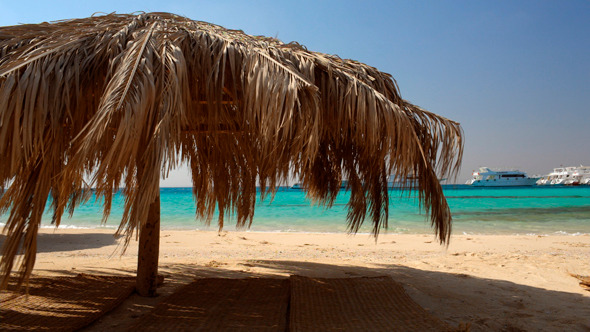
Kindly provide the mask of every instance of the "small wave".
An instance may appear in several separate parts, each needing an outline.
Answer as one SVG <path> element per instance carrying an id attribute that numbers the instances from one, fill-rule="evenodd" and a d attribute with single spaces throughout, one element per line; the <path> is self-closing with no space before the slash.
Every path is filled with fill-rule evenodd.
<path id="1" fill-rule="evenodd" d="M 112 226 L 99 225 L 95 226 L 86 226 L 61 224 L 56 228 L 63 229 L 115 229 L 118 227 Z M 46 229 L 55 229 L 56 227 L 55 225 L 47 224 L 42 224 L 39 228 Z"/>
<path id="2" fill-rule="evenodd" d="M 590 235 L 590 233 L 586 233 L 578 232 L 571 233 L 564 231 L 558 231 L 554 232 L 554 235 L 559 235 L 576 236 L 583 236 Z"/>

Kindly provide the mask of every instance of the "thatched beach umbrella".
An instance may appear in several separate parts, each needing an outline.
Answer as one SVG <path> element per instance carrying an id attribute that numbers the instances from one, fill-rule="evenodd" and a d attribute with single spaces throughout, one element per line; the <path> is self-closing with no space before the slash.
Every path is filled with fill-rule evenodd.
<path id="1" fill-rule="evenodd" d="M 145 295 L 154 294 L 159 244 L 159 178 L 183 161 L 190 165 L 197 215 L 210 221 L 217 207 L 220 228 L 227 213 L 236 213 L 238 227 L 251 224 L 259 182 L 262 194 L 272 193 L 292 173 L 300 178 L 310 198 L 329 206 L 337 195 L 343 176 L 347 178 L 351 194 L 348 219 L 349 231 L 356 232 L 368 214 L 375 234 L 387 226 L 388 210 L 387 176 L 394 173 L 400 180 L 409 174 L 417 176 L 421 202 L 431 215 L 431 222 L 441 242 L 449 240 L 452 217 L 436 176 L 455 173 L 461 160 L 462 140 L 460 125 L 402 100 L 392 76 L 362 63 L 311 51 L 296 43 L 285 44 L 272 38 L 250 36 L 238 31 L 165 13 L 152 13 L 138 15 L 109 15 L 47 23 L 0 27 L 0 184 L 5 190 L 0 200 L 0 213 L 9 212 L 4 231 L 7 235 L 1 261 L 2 287 L 6 287 L 9 274 L 18 263 L 20 281 L 27 281 L 34 265 L 38 230 L 48 197 L 54 213 L 53 222 L 57 227 L 63 214 L 90 196 L 88 186 L 94 186 L 96 196 L 104 198 L 104 218 L 109 215 L 113 195 L 123 183 L 126 207 L 117 233 L 126 235 L 127 244 L 134 234 L 139 234 L 138 291 Z M 92 183 L 84 182 L 91 175 Z"/>

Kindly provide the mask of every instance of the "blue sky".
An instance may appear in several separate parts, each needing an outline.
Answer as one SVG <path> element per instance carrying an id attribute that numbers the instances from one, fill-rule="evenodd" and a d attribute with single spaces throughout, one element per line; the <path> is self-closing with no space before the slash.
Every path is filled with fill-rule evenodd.
<path id="1" fill-rule="evenodd" d="M 0 26 L 85 17 L 97 12 L 120 13 L 166 11 L 236 29 L 241 29 L 250 34 L 277 37 L 285 42 L 296 41 L 312 50 L 334 54 L 366 63 L 395 76 L 404 98 L 433 112 L 460 122 L 465 132 L 465 151 L 462 168 L 456 182 L 464 183 L 479 166 L 518 168 L 532 174 L 544 174 L 561 165 L 590 165 L 590 0 L 547 1 L 327 1 L 140 1 L 0 1 Z M 179 170 L 163 182 L 162 186 L 190 186 L 185 170 Z"/>

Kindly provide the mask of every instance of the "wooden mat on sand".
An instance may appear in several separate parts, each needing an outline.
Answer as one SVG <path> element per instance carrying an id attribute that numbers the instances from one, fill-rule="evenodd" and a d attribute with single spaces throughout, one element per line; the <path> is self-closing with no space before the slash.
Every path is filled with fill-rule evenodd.
<path id="1" fill-rule="evenodd" d="M 83 274 L 74 277 L 34 278 L 30 280 L 29 295 L 12 291 L 0 291 L 0 330 L 41 331 L 73 331 L 85 327 L 118 305 L 131 295 L 135 288 L 135 277 L 96 276 Z"/>
<path id="2" fill-rule="evenodd" d="M 290 279 L 291 294 L 290 325 L 290 331 L 448 331 L 452 330 L 447 324 L 430 314 L 408 296 L 402 286 L 389 277 L 372 277 L 329 279 L 293 276 Z"/>
<path id="3" fill-rule="evenodd" d="M 328 279 L 293 276 L 289 279 L 200 279 L 180 289 L 155 307 L 151 312 L 139 318 L 130 331 L 159 331 L 163 330 L 186 331 L 447 331 L 452 330 L 447 324 L 429 314 L 406 294 L 403 287 L 388 277 Z"/>
<path id="4" fill-rule="evenodd" d="M 289 292 L 289 279 L 264 279 L 260 278 L 240 279 L 205 278 L 196 281 L 181 288 L 161 302 L 149 313 L 139 318 L 130 331 L 268 331 L 285 331 L 287 326 L 287 319 Z"/>

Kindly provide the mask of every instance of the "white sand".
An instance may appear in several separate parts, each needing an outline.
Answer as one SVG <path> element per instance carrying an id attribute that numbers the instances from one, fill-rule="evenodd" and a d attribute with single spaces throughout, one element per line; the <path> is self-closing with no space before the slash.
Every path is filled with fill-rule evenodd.
<path id="1" fill-rule="evenodd" d="M 431 235 L 380 235 L 377 241 L 366 235 L 275 233 L 181 231 L 162 231 L 160 248 L 160 273 L 166 276 L 165 285 L 159 289 L 160 297 L 144 298 L 134 295 L 118 308 L 87 329 L 91 331 L 125 330 L 131 322 L 179 286 L 199 277 L 230 277 L 234 278 L 300 275 L 323 277 L 347 277 L 389 275 L 402 284 L 413 299 L 436 316 L 454 326 L 471 324 L 472 331 L 590 331 L 590 292 L 582 288 L 571 274 L 590 275 L 590 236 L 474 236 L 454 235 L 448 248 L 440 246 Z M 39 237 L 39 252 L 35 269 L 35 275 L 74 275 L 78 273 L 118 274 L 131 275 L 135 273 L 137 257 L 137 242 L 133 240 L 123 257 L 116 251 L 123 241 L 113 239 L 113 230 L 43 230 Z"/>

